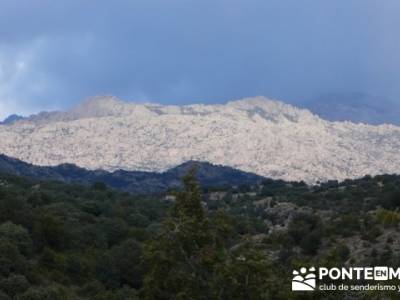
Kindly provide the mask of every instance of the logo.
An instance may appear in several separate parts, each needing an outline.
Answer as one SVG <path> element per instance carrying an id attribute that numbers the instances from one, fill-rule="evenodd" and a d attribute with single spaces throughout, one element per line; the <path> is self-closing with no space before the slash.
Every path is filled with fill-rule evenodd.
<path id="1" fill-rule="evenodd" d="M 385 283 L 385 281 L 397 279 L 398 281 L 400 278 L 400 268 L 395 268 L 383 266 L 377 266 L 373 267 L 355 267 L 343 268 L 334 267 L 330 268 L 322 267 L 317 268 L 313 267 L 310 268 L 302 267 L 298 270 L 293 270 L 292 287 L 292 291 L 312 291 L 316 290 L 325 291 L 398 291 L 400 294 L 400 284 Z M 317 280 L 322 280 L 322 281 L 317 287 Z"/>
<path id="2" fill-rule="evenodd" d="M 313 267 L 309 268 L 308 270 L 304 267 L 300 268 L 300 272 L 295 270 L 293 272 L 292 287 L 292 291 L 314 291 L 316 286 L 316 276 L 314 272 L 317 270 Z"/>

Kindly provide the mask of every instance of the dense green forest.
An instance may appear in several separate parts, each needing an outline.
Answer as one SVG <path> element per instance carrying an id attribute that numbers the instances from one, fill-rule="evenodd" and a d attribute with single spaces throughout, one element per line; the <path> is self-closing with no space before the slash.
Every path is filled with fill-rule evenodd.
<path id="1" fill-rule="evenodd" d="M 400 177 L 386 175 L 342 182 L 333 181 L 312 186 L 302 183 L 266 180 L 259 184 L 226 187 L 222 189 L 199 188 L 192 170 L 183 178 L 184 189 L 159 196 L 137 196 L 111 189 L 102 183 L 79 185 L 0 174 L 0 299 L 42 300 L 75 299 L 253 299 L 384 299 L 398 299 L 397 295 L 378 292 L 347 294 L 343 292 L 291 292 L 292 270 L 304 266 L 349 266 L 400 265 L 400 234 L 398 228 L 400 220 Z"/>

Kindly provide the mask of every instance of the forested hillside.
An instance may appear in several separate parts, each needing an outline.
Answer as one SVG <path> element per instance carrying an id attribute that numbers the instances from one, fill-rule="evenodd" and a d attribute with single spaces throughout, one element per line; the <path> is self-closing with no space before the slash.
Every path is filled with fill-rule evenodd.
<path id="1" fill-rule="evenodd" d="M 89 186 L 52 182 L 7 175 L 0 175 L 0 299 L 105 299 L 335 299 L 344 298 L 343 292 L 315 292 L 308 294 L 291 292 L 290 285 L 292 270 L 302 266 L 390 265 L 397 266 L 400 262 L 400 235 L 398 229 L 400 218 L 400 177 L 385 175 L 340 183 L 333 181 L 317 186 L 308 186 L 302 183 L 267 180 L 258 185 L 244 185 L 220 189 L 202 189 L 197 185 L 193 172 L 184 177 L 184 189 L 173 194 L 162 196 L 137 196 L 112 190 L 102 183 L 96 183 Z M 349 295 L 359 299 L 382 299 L 384 293 L 358 294 Z"/>
<path id="2" fill-rule="evenodd" d="M 188 172 L 189 169 L 195 165 L 197 169 L 196 177 L 202 187 L 224 187 L 243 184 L 255 184 L 262 181 L 264 177 L 225 166 L 217 165 L 205 162 L 189 161 L 164 172 L 147 172 L 119 170 L 112 172 L 101 170 L 88 170 L 77 166 L 73 164 L 64 164 L 50 167 L 33 165 L 17 159 L 0 154 L 0 172 L 15 175 L 31 177 L 43 180 L 56 180 L 71 183 L 92 184 L 98 182 L 102 182 L 113 188 L 135 194 L 159 194 L 171 189 L 182 187 L 181 177 Z"/>

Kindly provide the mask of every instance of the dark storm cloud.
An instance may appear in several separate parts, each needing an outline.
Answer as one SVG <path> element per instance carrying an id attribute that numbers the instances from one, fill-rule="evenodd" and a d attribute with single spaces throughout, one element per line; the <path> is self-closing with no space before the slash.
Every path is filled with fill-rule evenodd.
<path id="1" fill-rule="evenodd" d="M 393 98 L 399 95 L 400 63 L 399 24 L 400 2 L 396 0 L 339 0 L 335 1 L 287 0 L 265 1 L 212 0 L 194 1 L 185 0 L 78 1 L 12 0 L 0 2 L 0 117 L 12 112 L 27 113 L 43 109 L 54 109 L 68 107 L 91 95 L 102 94 L 113 94 L 127 100 L 138 101 L 152 101 L 164 103 L 221 102 L 246 96 L 264 95 L 292 102 L 300 102 L 325 92 L 367 92 Z"/>

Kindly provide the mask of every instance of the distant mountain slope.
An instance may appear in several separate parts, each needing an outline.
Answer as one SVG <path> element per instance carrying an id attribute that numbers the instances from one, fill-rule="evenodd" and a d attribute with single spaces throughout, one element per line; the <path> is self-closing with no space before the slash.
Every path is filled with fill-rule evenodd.
<path id="1" fill-rule="evenodd" d="M 46 180 L 55 180 L 68 182 L 87 183 L 103 182 L 110 187 L 137 194 L 159 193 L 181 185 L 181 178 L 193 165 L 197 165 L 197 177 L 202 187 L 216 187 L 246 184 L 255 184 L 261 182 L 264 178 L 257 175 L 236 170 L 229 167 L 219 166 L 204 162 L 188 162 L 162 173 L 126 171 L 120 170 L 113 172 L 109 172 L 100 170 L 90 171 L 71 164 L 65 164 L 53 167 L 47 167 L 35 166 L 13 158 L 8 157 L 4 155 L 0 155 L 0 172 Z"/>
<path id="2" fill-rule="evenodd" d="M 400 125 L 400 104 L 382 98 L 361 93 L 350 93 L 348 94 L 331 94 L 321 96 L 305 105 L 310 110 L 324 119 L 331 121 L 349 121 L 357 123 L 361 123 L 377 125 L 382 124 L 391 124 Z"/>
<path id="3" fill-rule="evenodd" d="M 72 163 L 91 170 L 102 169 L 111 171 L 118 170 L 162 172 L 190 160 L 208 162 L 258 174 L 270 178 L 312 183 L 321 180 L 355 178 L 369 174 L 400 173 L 400 127 L 389 125 L 376 126 L 346 122 L 330 122 L 320 118 L 309 111 L 262 97 L 250 98 L 216 105 L 202 105 L 168 106 L 153 104 L 136 104 L 123 102 L 113 97 L 95 97 L 66 112 L 43 113 L 7 126 L 0 125 L 0 153 L 39 165 L 59 165 L 65 163 Z"/>
<path id="4" fill-rule="evenodd" d="M 24 117 L 14 114 L 12 114 L 2 121 L 0 121 L 0 125 L 8 125 L 20 120 L 24 119 Z"/>

